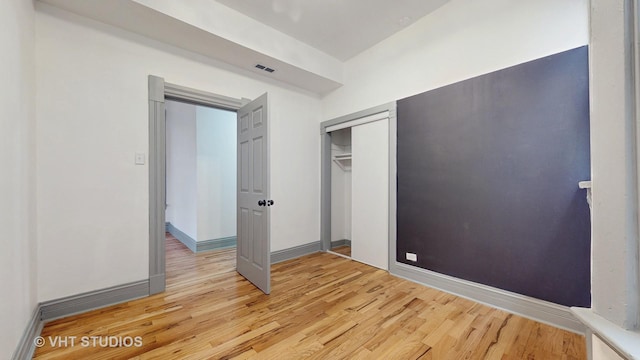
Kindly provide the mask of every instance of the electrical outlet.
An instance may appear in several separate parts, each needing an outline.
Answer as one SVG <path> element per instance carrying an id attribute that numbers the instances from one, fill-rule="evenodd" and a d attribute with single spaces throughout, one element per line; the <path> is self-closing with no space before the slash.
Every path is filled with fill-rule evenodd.
<path id="1" fill-rule="evenodd" d="M 407 260 L 417 262 L 417 254 L 413 253 L 406 252 L 406 258 Z"/>

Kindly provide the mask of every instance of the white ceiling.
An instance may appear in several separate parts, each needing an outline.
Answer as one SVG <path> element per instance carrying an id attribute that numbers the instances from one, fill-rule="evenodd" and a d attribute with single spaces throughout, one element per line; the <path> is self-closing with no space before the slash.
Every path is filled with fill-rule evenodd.
<path id="1" fill-rule="evenodd" d="M 268 79 L 286 83 L 317 94 L 325 94 L 343 85 L 344 77 L 343 62 L 417 21 L 450 0 L 190 0 L 186 1 L 162 0 L 39 0 L 55 7 L 145 36 L 231 65 L 243 71 L 248 71 Z M 46 4 L 40 4 L 39 10 L 65 17 L 64 13 Z M 271 74 L 255 68 L 255 64 L 263 64 L 277 70 Z"/>
<path id="2" fill-rule="evenodd" d="M 399 31 L 438 8 L 450 0 L 215 0 L 220 3 L 328 54 L 342 61 L 349 59 Z"/>

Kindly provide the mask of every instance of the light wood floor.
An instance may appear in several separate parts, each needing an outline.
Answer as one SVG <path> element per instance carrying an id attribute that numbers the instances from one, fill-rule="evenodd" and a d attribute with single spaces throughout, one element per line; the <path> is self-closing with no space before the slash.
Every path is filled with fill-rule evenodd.
<path id="1" fill-rule="evenodd" d="M 175 239 L 167 239 L 167 289 L 165 293 L 47 323 L 41 336 L 77 336 L 75 346 L 51 347 L 49 341 L 35 352 L 36 359 L 301 359 L 586 359 L 583 337 L 391 276 L 387 272 L 327 253 L 318 253 L 272 266 L 272 294 L 267 297 L 235 272 L 235 249 L 194 254 Z M 142 346 L 113 348 L 82 346 L 78 343 L 82 336 L 141 337 Z"/>
<path id="2" fill-rule="evenodd" d="M 341 254 L 346 256 L 351 257 L 351 247 L 346 245 L 344 245 L 340 246 L 331 248 L 331 251 Z"/>

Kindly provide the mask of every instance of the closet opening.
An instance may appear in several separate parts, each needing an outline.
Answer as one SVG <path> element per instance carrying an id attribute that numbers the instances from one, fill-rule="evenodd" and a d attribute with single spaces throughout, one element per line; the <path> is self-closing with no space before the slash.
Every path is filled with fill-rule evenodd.
<path id="1" fill-rule="evenodd" d="M 351 193 L 352 181 L 351 177 L 352 159 L 351 136 L 351 127 L 330 132 L 331 143 L 331 234 L 330 251 L 344 256 L 351 257 Z"/>
<path id="2" fill-rule="evenodd" d="M 391 169 L 391 156 L 395 156 L 395 150 L 391 145 L 395 136 L 395 103 L 389 103 L 321 123 L 322 157 L 321 200 L 321 238 L 322 250 L 349 257 L 354 260 L 385 270 L 389 269 L 390 259 L 394 258 L 394 250 L 390 245 L 395 239 L 395 185 L 395 168 Z"/>

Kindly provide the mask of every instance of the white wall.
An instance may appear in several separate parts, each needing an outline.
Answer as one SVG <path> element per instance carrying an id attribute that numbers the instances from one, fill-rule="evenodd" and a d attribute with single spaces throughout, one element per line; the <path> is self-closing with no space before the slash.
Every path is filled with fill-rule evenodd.
<path id="1" fill-rule="evenodd" d="M 167 133 L 166 137 L 167 197 L 166 221 L 196 241 L 200 241 L 235 236 L 236 230 L 236 113 L 222 110 L 173 101 L 166 101 L 166 111 Z"/>
<path id="2" fill-rule="evenodd" d="M 0 287 L 2 291 L 0 298 L 0 359 L 10 359 L 36 306 L 36 277 L 35 216 L 34 119 L 34 14 L 32 1 L 21 0 L 0 1 L 0 22 L 3 28 L 0 32 L 0 43 L 2 47 L 0 54 L 0 77 L 3 85 L 0 90 L 0 166 L 2 175 L 0 177 L 0 228 L 2 232 L 0 243 Z"/>
<path id="3" fill-rule="evenodd" d="M 625 329 L 637 329 L 639 325 L 640 300 L 638 258 L 638 194 L 637 169 L 638 163 L 636 129 L 638 125 L 633 113 L 631 86 L 633 70 L 629 55 L 629 39 L 625 37 L 625 6 L 630 2 L 622 0 L 591 0 L 590 86 L 592 187 L 592 260 L 592 309 L 598 314 Z"/>
<path id="4" fill-rule="evenodd" d="M 520 1 L 500 0 L 475 1 L 471 0 L 453 0 L 407 28 L 345 63 L 345 85 L 323 98 L 325 120 L 340 116 L 419 93 L 548 55 L 587 44 L 588 40 L 588 0 L 526 0 Z"/>
<path id="5" fill-rule="evenodd" d="M 331 189 L 331 241 L 342 240 L 344 239 L 351 240 L 351 172 L 342 170 L 335 162 L 332 162 L 331 169 L 332 174 Z"/>
<path id="6" fill-rule="evenodd" d="M 197 227 L 198 187 L 197 166 L 196 106 L 189 104 L 172 101 L 166 101 L 166 173 L 167 197 L 166 220 L 193 239 L 197 239 L 198 228 Z"/>
<path id="7" fill-rule="evenodd" d="M 148 149 L 148 108 L 147 75 L 152 74 L 163 77 L 169 82 L 237 98 L 255 98 L 267 91 L 270 97 L 270 166 L 271 196 L 276 205 L 271 208 L 271 251 L 279 250 L 319 240 L 319 141 L 320 101 L 313 96 L 291 89 L 255 80 L 227 70 L 228 66 L 160 43 L 39 4 L 36 19 L 37 116 L 38 168 L 38 249 L 40 254 L 38 276 L 39 301 L 42 301 L 148 278 L 148 167 L 134 165 L 134 152 Z"/>
<path id="8" fill-rule="evenodd" d="M 235 112 L 227 111 L 199 106 L 196 109 L 197 137 L 197 216 L 198 220 L 197 241 L 201 241 L 236 236 L 236 226 L 237 150 L 237 117 Z"/>

